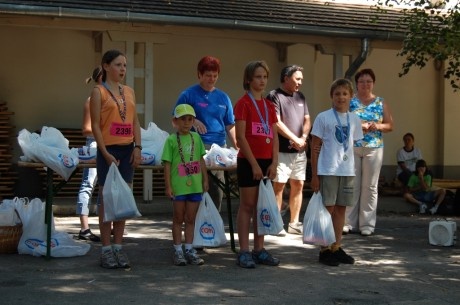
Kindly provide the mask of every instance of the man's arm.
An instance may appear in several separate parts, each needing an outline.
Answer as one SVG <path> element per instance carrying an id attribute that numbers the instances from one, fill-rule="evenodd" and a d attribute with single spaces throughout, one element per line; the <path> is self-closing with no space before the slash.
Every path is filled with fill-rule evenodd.
<path id="1" fill-rule="evenodd" d="M 279 135 L 280 134 L 291 141 L 294 148 L 298 150 L 302 150 L 306 148 L 307 143 L 307 139 L 311 128 L 311 123 L 309 114 L 304 116 L 304 121 L 302 129 L 303 132 L 301 136 L 299 137 L 292 132 L 281 120 L 280 116 L 278 115 L 277 114 L 278 120 L 277 125 Z"/>

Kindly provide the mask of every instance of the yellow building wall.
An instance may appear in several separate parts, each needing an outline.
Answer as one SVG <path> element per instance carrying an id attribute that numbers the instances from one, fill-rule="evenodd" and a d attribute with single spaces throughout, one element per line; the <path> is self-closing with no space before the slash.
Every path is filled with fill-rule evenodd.
<path id="1" fill-rule="evenodd" d="M 460 175 L 459 165 L 460 161 L 460 96 L 458 91 L 454 92 L 447 80 L 441 79 L 442 94 L 445 98 L 443 100 L 439 99 L 440 108 L 442 112 L 441 118 L 439 123 L 443 136 L 443 140 L 438 142 L 439 147 L 442 152 L 441 155 L 443 157 L 441 161 L 443 165 L 444 175 L 445 178 L 455 179 L 459 179 Z"/>
<path id="2" fill-rule="evenodd" d="M 286 64 L 298 64 L 304 66 L 304 78 L 302 90 L 307 98 L 312 120 L 320 112 L 330 107 L 329 87 L 334 77 L 333 56 L 322 53 L 314 46 L 327 38 L 251 32 L 204 29 L 195 29 L 184 32 L 182 28 L 154 26 L 150 32 L 137 33 L 134 28 L 124 31 L 114 24 L 113 28 L 122 34 L 116 37 L 147 37 L 153 45 L 153 120 L 162 130 L 172 131 L 170 120 L 172 108 L 180 92 L 197 81 L 196 64 L 203 55 L 214 55 L 222 60 L 222 69 L 217 86 L 228 93 L 234 104 L 244 93 L 242 86 L 243 69 L 249 61 L 262 59 L 266 61 L 271 69 L 267 91 L 279 86 L 279 70 Z M 123 41 L 113 41 L 115 36 L 104 30 L 100 47 L 93 33 L 101 26 L 88 24 L 85 29 L 62 29 L 54 27 L 45 27 L 6 25 L 0 25 L 0 39 L 5 42 L 0 49 L 0 55 L 4 60 L 0 74 L 0 99 L 8 102 L 9 109 L 15 112 L 14 123 L 17 131 L 23 128 L 33 131 L 45 126 L 80 128 L 82 117 L 82 106 L 92 87 L 84 82 L 101 59 L 101 53 L 110 48 L 120 48 L 123 52 L 127 44 Z M 385 135 L 384 174 L 387 181 L 393 178 L 396 165 L 396 152 L 402 145 L 402 135 L 407 132 L 414 133 L 417 146 L 421 148 L 428 164 L 449 166 L 451 175 L 460 178 L 458 174 L 459 162 L 456 156 L 458 151 L 459 109 L 459 93 L 452 93 L 450 88 L 439 81 L 439 72 L 431 64 L 421 70 L 414 70 L 402 78 L 398 76 L 403 59 L 396 56 L 398 49 L 381 47 L 383 43 L 375 44 L 371 41 L 371 52 L 362 66 L 374 69 L 377 77 L 375 93 L 385 98 L 391 107 L 395 124 L 394 131 Z M 143 41 L 137 41 L 133 59 L 128 57 L 128 64 L 142 69 L 144 61 Z M 139 104 L 145 104 L 143 78 L 136 77 L 134 83 Z M 282 59 L 277 45 L 279 41 L 288 44 L 286 57 Z M 359 47 L 359 40 L 353 43 Z M 103 26 L 110 31 L 111 27 Z"/>

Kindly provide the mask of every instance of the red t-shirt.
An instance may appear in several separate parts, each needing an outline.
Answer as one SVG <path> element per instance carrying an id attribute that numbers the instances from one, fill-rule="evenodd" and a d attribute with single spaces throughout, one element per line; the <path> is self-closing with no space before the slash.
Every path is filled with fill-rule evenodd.
<path id="1" fill-rule="evenodd" d="M 267 99 L 256 100 L 256 102 L 263 119 L 266 120 L 266 115 L 264 102 L 268 110 L 268 118 L 269 134 L 266 133 L 257 111 L 251 99 L 248 94 L 246 94 L 239 99 L 234 108 L 235 120 L 242 120 L 246 121 L 246 126 L 245 135 L 253 154 L 256 159 L 271 159 L 273 150 L 273 125 L 278 122 L 275 109 L 272 103 Z M 245 157 L 240 149 L 238 157 L 246 158 Z"/>

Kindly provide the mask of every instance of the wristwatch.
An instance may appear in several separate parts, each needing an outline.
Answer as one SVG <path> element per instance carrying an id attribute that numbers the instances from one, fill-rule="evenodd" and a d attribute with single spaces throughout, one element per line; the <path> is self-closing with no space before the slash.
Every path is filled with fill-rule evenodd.
<path id="1" fill-rule="evenodd" d="M 140 148 L 138 149 L 142 150 L 142 146 L 140 145 L 135 144 L 134 147 L 135 148 Z"/>

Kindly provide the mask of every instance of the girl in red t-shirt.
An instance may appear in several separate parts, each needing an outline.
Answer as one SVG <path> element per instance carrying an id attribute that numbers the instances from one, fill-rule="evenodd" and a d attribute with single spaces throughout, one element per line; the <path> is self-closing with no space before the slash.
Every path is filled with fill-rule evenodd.
<path id="1" fill-rule="evenodd" d="M 279 259 L 272 257 L 264 248 L 264 235 L 258 235 L 256 218 L 259 182 L 266 176 L 271 180 L 275 178 L 278 159 L 278 139 L 276 126 L 277 118 L 273 104 L 263 98 L 263 92 L 266 87 L 269 71 L 267 64 L 263 61 L 252 61 L 246 67 L 244 73 L 243 87 L 248 92 L 236 103 L 234 111 L 236 122 L 236 137 L 239 150 L 237 161 L 237 173 L 240 196 L 240 204 L 237 217 L 238 235 L 240 250 L 236 264 L 244 268 L 254 268 L 256 263 L 274 266 L 279 265 Z M 251 219 L 253 217 L 254 250 L 249 253 L 249 235 Z"/>

